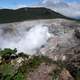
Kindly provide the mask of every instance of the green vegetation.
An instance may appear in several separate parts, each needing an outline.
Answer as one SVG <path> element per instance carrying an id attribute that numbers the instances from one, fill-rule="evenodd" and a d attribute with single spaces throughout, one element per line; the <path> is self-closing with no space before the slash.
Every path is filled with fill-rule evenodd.
<path id="1" fill-rule="evenodd" d="M 1 65 L 0 66 L 0 72 L 2 75 L 0 78 L 0 80 L 10 80 L 10 79 L 15 73 L 16 72 L 14 68 L 11 64 L 7 64 L 5 63 Z"/>
<path id="2" fill-rule="evenodd" d="M 29 8 L 25 7 L 27 8 L 22 8 L 14 10 L 8 9 L 1 9 L 0 12 L 0 23 L 5 23 L 12 22 L 21 21 L 28 20 L 41 19 L 49 19 L 62 18 L 73 20 L 74 19 L 68 18 L 64 16 L 49 9 L 42 7 L 38 8 L 40 7 L 36 8 Z"/>
<path id="3" fill-rule="evenodd" d="M 17 72 L 17 74 L 12 78 L 10 79 L 15 80 L 25 80 L 24 76 L 21 72 Z"/>
<path id="4" fill-rule="evenodd" d="M 50 75 L 52 76 L 52 80 L 59 80 L 59 78 L 60 74 L 63 69 L 67 69 L 67 67 L 66 63 L 62 62 L 63 61 L 58 61 L 56 62 L 51 59 L 50 59 L 46 56 L 38 55 L 40 56 L 33 56 L 30 58 L 28 57 L 30 56 L 23 53 L 19 53 L 18 55 L 16 54 L 17 50 L 16 49 L 12 49 L 14 50 L 8 48 L 7 50 L 7 48 L 3 50 L 0 50 L 0 55 L 2 58 L 2 63 L 0 65 L 0 80 L 26 80 L 29 73 L 30 72 L 32 72 L 39 67 L 41 63 L 46 63 L 46 65 L 56 64 L 57 65 L 56 69 L 54 69 Z M 23 61 L 22 61 L 20 66 L 18 66 L 19 64 L 15 63 L 17 64 L 12 65 L 11 61 L 12 61 L 13 60 L 14 61 L 18 58 L 21 57 L 25 60 Z M 71 73 L 75 73 L 75 80 L 80 80 L 80 69 L 76 69 L 78 70 L 74 70 L 77 72 L 73 72 Z M 16 59 L 13 59 L 11 60 L 10 56 L 11 57 L 12 56 L 13 53 L 16 57 L 17 55 Z M 7 56 L 8 63 L 6 62 L 6 58 Z M 73 70 L 75 69 L 74 67 Z M 69 65 L 68 66 L 69 68 Z"/>
<path id="5" fill-rule="evenodd" d="M 80 69 L 78 69 L 77 72 L 76 76 L 76 80 L 80 80 Z"/>
<path id="6" fill-rule="evenodd" d="M 13 50 L 8 48 L 7 50 L 7 48 L 3 50 L 0 50 L 0 56 L 1 56 L 3 60 L 2 59 L 2 64 L 0 64 L 0 80 L 26 80 L 27 76 L 29 73 L 30 72 L 34 71 L 37 67 L 38 69 L 38 67 L 41 63 L 46 62 L 48 64 L 52 63 L 52 60 L 47 57 L 43 56 L 32 56 L 32 58 L 28 59 L 29 57 L 29 55 L 25 55 L 24 53 L 20 53 L 16 56 L 21 57 L 25 59 L 26 58 L 29 60 L 25 60 L 21 63 L 23 64 L 17 68 L 15 63 L 15 65 L 12 65 L 11 62 L 10 57 L 11 57 L 13 53 L 14 55 L 17 51 L 18 50 L 14 49 Z M 6 61 L 5 59 L 5 63 L 4 60 L 7 56 L 8 57 L 7 60 L 9 60 L 9 61 L 7 64 Z"/>
<path id="7" fill-rule="evenodd" d="M 60 69 L 59 71 L 59 69 L 55 69 L 53 72 L 52 76 L 52 80 L 59 80 Z"/>
<path id="8" fill-rule="evenodd" d="M 14 55 L 17 51 L 16 48 L 13 50 L 12 50 L 8 48 L 3 49 L 5 50 L 0 50 L 0 56 L 1 56 L 3 60 L 8 60 L 13 53 Z"/>

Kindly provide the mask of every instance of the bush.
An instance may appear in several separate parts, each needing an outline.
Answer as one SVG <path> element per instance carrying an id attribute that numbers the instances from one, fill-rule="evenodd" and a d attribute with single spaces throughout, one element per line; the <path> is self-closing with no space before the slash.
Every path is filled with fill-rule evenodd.
<path id="1" fill-rule="evenodd" d="M 11 55 L 16 53 L 17 52 L 16 48 L 13 50 L 9 48 L 5 48 L 4 50 L 0 50 L 0 55 L 2 58 L 3 59 L 9 59 L 9 58 Z"/>
<path id="2" fill-rule="evenodd" d="M 18 73 L 14 76 L 13 76 L 11 80 L 25 80 L 24 77 L 24 75 L 20 72 L 16 72 Z"/>

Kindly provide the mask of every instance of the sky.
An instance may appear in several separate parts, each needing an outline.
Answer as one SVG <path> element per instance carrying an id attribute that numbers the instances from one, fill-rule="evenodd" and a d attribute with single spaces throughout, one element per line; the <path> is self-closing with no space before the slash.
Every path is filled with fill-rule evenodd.
<path id="1" fill-rule="evenodd" d="M 49 1 L 49 0 L 0 0 L 0 8 L 15 8 L 19 6 L 35 6 L 35 5 L 38 5 L 40 3 L 44 1 Z M 63 1 L 67 3 L 68 2 L 68 3 L 80 3 L 80 0 L 52 0 L 52 1 Z M 51 0 L 50 0 L 51 1 Z"/>
<path id="2" fill-rule="evenodd" d="M 0 8 L 15 8 L 19 6 L 30 6 L 38 4 L 40 1 L 41 0 L 0 0 Z"/>
<path id="3" fill-rule="evenodd" d="M 7 8 L 14 9 L 24 7 L 36 7 L 34 6 L 41 7 L 46 7 L 51 9 L 64 15 L 69 17 L 80 18 L 80 0 L 0 0 L 0 8 L 2 9 L 3 8 Z"/>

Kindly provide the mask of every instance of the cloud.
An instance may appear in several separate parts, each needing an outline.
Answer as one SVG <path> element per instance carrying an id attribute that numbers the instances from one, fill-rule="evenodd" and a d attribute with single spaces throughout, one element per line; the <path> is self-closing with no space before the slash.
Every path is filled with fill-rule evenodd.
<path id="1" fill-rule="evenodd" d="M 56 11 L 57 12 L 58 12 L 66 16 L 74 18 L 80 18 L 80 3 L 74 2 L 64 2 L 64 0 L 42 0 L 42 1 L 41 5 L 45 7 L 49 8 Z"/>
<path id="2" fill-rule="evenodd" d="M 24 4 L 20 4 L 15 7 L 18 8 L 26 7 L 28 6 Z"/>
<path id="3" fill-rule="evenodd" d="M 45 3 L 58 3 L 64 1 L 62 0 L 44 0 L 42 1 L 43 5 Z"/>
<path id="4" fill-rule="evenodd" d="M 71 7 L 75 9 L 80 10 L 80 3 L 74 2 L 72 3 L 68 3 Z"/>
<path id="5" fill-rule="evenodd" d="M 37 5 L 29 5 L 23 4 L 19 4 L 17 5 L 12 9 L 16 9 L 26 7 L 39 7 L 38 3 Z"/>

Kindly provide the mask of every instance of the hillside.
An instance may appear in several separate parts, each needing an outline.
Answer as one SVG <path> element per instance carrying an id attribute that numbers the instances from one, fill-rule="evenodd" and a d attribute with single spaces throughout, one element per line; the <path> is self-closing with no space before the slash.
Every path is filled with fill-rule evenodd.
<path id="1" fill-rule="evenodd" d="M 28 20 L 41 19 L 51 19 L 60 18 L 71 19 L 64 16 L 49 9 L 42 7 L 35 8 L 31 8 L 25 7 L 26 8 L 15 9 L 17 10 L 7 9 L 0 9 L 0 23 L 5 23 L 12 22 L 21 21 Z"/>

